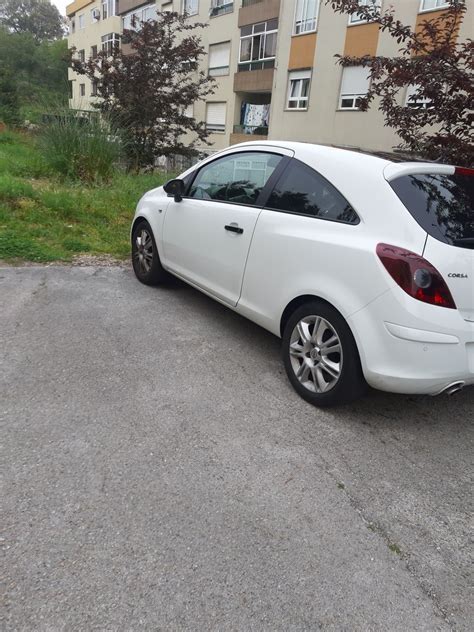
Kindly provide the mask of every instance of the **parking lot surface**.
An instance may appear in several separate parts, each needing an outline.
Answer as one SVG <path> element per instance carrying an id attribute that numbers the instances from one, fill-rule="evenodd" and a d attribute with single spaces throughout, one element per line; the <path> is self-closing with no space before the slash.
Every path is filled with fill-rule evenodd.
<path id="1" fill-rule="evenodd" d="M 5 592 L 3 630 L 470 630 L 473 618 L 469 537 L 474 389 L 466 390 L 451 398 L 407 397 L 371 391 L 363 401 L 341 409 L 317 410 L 300 399 L 288 384 L 279 356 L 278 339 L 180 282 L 164 288 L 148 288 L 136 282 L 129 268 L 70 267 L 0 268 L 1 394 L 0 411 L 5 472 L 2 498 Z"/>

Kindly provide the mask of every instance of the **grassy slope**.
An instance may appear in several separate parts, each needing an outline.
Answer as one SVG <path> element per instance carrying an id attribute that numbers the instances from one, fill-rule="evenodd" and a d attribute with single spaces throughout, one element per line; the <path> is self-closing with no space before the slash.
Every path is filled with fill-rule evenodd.
<path id="1" fill-rule="evenodd" d="M 68 261 L 77 253 L 107 254 L 120 258 L 128 257 L 129 250 L 129 230 L 135 207 L 139 199 L 144 192 L 163 183 L 166 178 L 163 174 L 137 175 L 117 174 L 109 185 L 86 187 L 76 183 L 62 182 L 48 171 L 32 139 L 26 136 L 0 132 L 0 260 L 9 261 L 17 260 L 42 262 L 58 260 Z"/>

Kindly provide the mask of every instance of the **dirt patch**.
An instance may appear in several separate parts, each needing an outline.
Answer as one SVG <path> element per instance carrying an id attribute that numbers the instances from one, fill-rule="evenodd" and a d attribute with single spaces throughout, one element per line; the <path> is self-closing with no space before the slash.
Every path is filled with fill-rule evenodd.
<path id="1" fill-rule="evenodd" d="M 44 263 L 27 261 L 23 261 L 7 262 L 0 259 L 0 267 L 40 267 L 62 266 L 85 267 L 131 267 L 131 263 L 129 259 L 121 260 L 109 255 L 98 255 L 83 254 L 74 256 L 72 260 L 68 262 L 62 261 L 56 261 Z"/>

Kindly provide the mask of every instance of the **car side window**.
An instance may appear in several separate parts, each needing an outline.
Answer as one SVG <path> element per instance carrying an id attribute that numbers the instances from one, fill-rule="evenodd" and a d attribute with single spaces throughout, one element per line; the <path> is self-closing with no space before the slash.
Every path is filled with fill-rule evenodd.
<path id="1" fill-rule="evenodd" d="M 251 205 L 255 204 L 263 188 L 282 159 L 281 155 L 263 152 L 243 152 L 225 156 L 206 165 L 200 169 L 191 186 L 188 197 L 200 199 L 223 201 L 239 204 L 246 204 Z"/>
<path id="2" fill-rule="evenodd" d="M 330 182 L 310 167 L 297 160 L 293 159 L 278 181 L 271 194 L 266 205 L 266 208 L 310 216 L 339 222 L 355 224 L 359 223 L 359 218 L 348 202 Z"/>

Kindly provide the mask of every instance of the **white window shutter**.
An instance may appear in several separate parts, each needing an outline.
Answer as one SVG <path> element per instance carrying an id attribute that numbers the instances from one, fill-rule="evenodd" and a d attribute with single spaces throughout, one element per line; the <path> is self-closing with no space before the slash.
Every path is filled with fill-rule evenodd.
<path id="1" fill-rule="evenodd" d="M 360 95 L 365 94 L 368 92 L 370 80 L 369 77 L 369 69 L 362 66 L 349 66 L 343 68 L 343 72 L 341 88 L 341 95 L 349 95 L 353 94 Z"/>
<path id="2" fill-rule="evenodd" d="M 226 120 L 226 102 L 213 102 L 207 103 L 206 118 L 206 123 L 209 125 L 221 125 L 225 126 Z"/>
<path id="3" fill-rule="evenodd" d="M 290 77 L 290 81 L 295 80 L 303 79 L 307 79 L 311 78 L 311 70 L 304 70 L 300 71 L 292 71 L 289 73 Z"/>
<path id="4" fill-rule="evenodd" d="M 230 60 L 230 42 L 223 42 L 225 43 L 214 44 L 209 46 L 209 68 L 213 68 L 228 67 Z"/>

